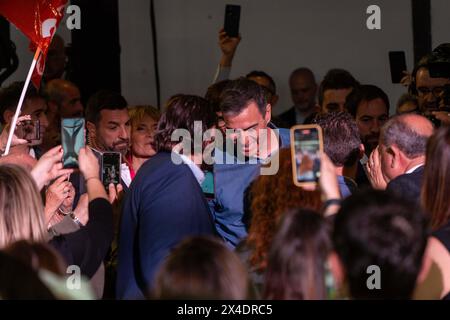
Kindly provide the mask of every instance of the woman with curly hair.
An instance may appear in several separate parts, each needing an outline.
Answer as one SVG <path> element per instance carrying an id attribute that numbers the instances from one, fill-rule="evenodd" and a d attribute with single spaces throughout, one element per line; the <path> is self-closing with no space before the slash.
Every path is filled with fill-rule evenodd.
<path id="1" fill-rule="evenodd" d="M 277 226 L 284 213 L 290 209 L 308 209 L 320 211 L 322 204 L 320 191 L 307 191 L 294 185 L 293 181 L 291 153 L 289 149 L 281 149 L 279 152 L 279 172 L 275 175 L 262 175 L 254 182 L 250 188 L 249 195 L 251 199 L 250 209 L 252 217 L 247 239 L 237 248 L 238 253 L 247 265 L 254 284 L 259 293 L 263 285 L 263 278 L 267 265 L 269 250 L 277 228 Z"/>

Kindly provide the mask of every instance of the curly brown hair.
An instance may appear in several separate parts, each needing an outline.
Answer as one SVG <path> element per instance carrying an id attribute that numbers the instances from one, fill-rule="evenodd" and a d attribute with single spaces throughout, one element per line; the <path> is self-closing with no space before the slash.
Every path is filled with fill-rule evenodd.
<path id="1" fill-rule="evenodd" d="M 249 261 L 250 265 L 258 271 L 264 271 L 267 265 L 268 252 L 278 224 L 282 217 L 283 213 L 291 209 L 308 209 L 319 211 L 322 205 L 322 203 L 319 191 L 307 191 L 294 185 L 292 171 L 292 163 L 290 149 L 285 148 L 279 151 L 279 172 L 275 175 L 262 175 L 258 177 L 253 184 L 250 191 L 251 201 L 251 208 L 252 218 L 247 240 L 247 244 L 252 250 Z"/>

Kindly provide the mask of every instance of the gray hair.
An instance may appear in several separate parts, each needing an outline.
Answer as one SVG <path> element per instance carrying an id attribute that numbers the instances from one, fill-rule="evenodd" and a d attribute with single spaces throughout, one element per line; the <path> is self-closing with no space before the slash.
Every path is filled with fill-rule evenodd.
<path id="1" fill-rule="evenodd" d="M 429 136 L 421 135 L 406 124 L 402 116 L 394 116 L 385 124 L 381 130 L 380 141 L 384 146 L 389 147 L 395 144 L 408 158 L 413 159 L 420 156 L 425 155 L 426 151 L 426 146 Z"/>

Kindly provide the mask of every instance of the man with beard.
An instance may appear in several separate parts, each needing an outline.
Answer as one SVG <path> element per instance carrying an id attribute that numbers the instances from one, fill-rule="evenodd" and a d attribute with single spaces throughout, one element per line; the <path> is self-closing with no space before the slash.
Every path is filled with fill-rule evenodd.
<path id="1" fill-rule="evenodd" d="M 361 138 L 365 151 L 365 156 L 361 160 L 357 170 L 356 181 L 358 185 L 368 185 L 368 180 L 364 172 L 363 167 L 371 153 L 378 145 L 380 130 L 383 125 L 389 118 L 389 109 L 390 105 L 389 100 L 385 92 L 377 86 L 371 85 L 361 85 L 358 89 L 351 93 L 347 98 L 345 106 L 349 113 L 354 117 L 360 133 Z"/>
<path id="2" fill-rule="evenodd" d="M 289 81 L 291 96 L 294 106 L 287 111 L 278 116 L 278 118 L 283 124 L 283 126 L 288 128 L 297 124 L 303 124 L 310 123 L 312 116 L 319 110 L 316 107 L 316 100 L 317 84 L 313 72 L 307 68 L 298 68 L 292 72 Z"/>

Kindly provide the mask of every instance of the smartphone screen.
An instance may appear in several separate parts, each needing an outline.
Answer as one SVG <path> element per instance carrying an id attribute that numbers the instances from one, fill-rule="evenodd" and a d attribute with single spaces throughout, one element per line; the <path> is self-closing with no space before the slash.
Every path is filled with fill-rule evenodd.
<path id="1" fill-rule="evenodd" d="M 213 199 L 215 198 L 214 185 L 214 176 L 213 172 L 209 171 L 206 171 L 205 174 L 205 178 L 201 185 L 202 190 L 204 194 L 207 199 Z"/>
<path id="2" fill-rule="evenodd" d="M 102 182 L 106 189 L 108 189 L 110 183 L 117 185 L 120 183 L 121 171 L 120 172 L 121 164 L 121 153 L 117 152 L 104 152 L 102 155 Z"/>
<path id="3" fill-rule="evenodd" d="M 84 118 L 65 118 L 61 120 L 61 141 L 63 149 L 63 166 L 66 168 L 78 168 L 78 157 L 79 151 L 85 144 L 84 130 L 85 122 Z"/>
<path id="4" fill-rule="evenodd" d="M 16 129 L 15 134 L 18 138 L 26 140 L 30 142 L 36 140 L 40 140 L 40 124 L 39 120 L 25 120 L 20 123 L 20 125 L 17 125 Z"/>
<path id="5" fill-rule="evenodd" d="M 239 35 L 239 30 L 240 16 L 241 6 L 237 5 L 226 5 L 225 11 L 225 15 L 224 30 L 230 38 L 231 37 L 238 37 Z"/>
<path id="6" fill-rule="evenodd" d="M 404 76 L 403 71 L 407 71 L 406 64 L 405 52 L 403 51 L 390 51 L 389 53 L 389 57 L 391 76 L 392 83 L 400 83 L 401 80 Z"/>
<path id="7" fill-rule="evenodd" d="M 291 138 L 293 142 L 291 146 L 294 184 L 301 186 L 308 184 L 315 184 L 318 182 L 320 175 L 320 154 L 323 149 L 322 131 L 319 125 L 299 125 L 291 128 Z"/>

